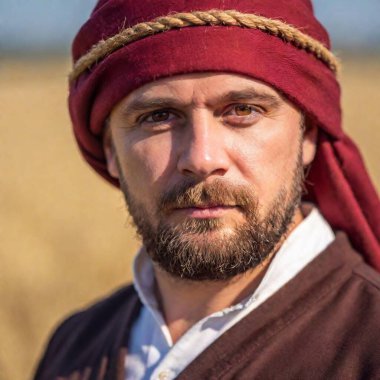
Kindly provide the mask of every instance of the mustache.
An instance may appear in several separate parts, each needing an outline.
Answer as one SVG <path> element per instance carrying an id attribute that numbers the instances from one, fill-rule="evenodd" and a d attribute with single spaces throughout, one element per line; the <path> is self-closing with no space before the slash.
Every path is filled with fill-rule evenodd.
<path id="1" fill-rule="evenodd" d="M 231 184 L 224 180 L 217 179 L 212 182 L 207 183 L 203 182 L 196 182 L 192 180 L 183 181 L 177 184 L 163 194 L 159 200 L 158 205 L 159 211 L 166 212 L 178 208 L 184 208 L 208 206 L 212 205 L 227 206 L 236 206 L 246 210 L 256 209 L 258 203 L 255 195 L 252 189 L 248 186 Z"/>

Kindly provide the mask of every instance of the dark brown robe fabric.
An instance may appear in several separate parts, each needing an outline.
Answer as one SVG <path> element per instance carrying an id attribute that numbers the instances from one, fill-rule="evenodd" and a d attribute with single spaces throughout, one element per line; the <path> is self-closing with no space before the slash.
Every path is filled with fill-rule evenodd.
<path id="1" fill-rule="evenodd" d="M 351 247 L 345 235 L 339 232 L 334 242 L 295 277 L 265 302 L 225 333 L 197 357 L 179 376 L 179 380 L 210 379 L 308 379 L 344 379 L 380 379 L 380 275 L 363 262 L 360 256 Z M 55 332 L 36 371 L 35 380 L 84 380 L 125 379 L 124 365 L 129 333 L 134 321 L 138 315 L 141 305 L 132 286 L 128 286 L 93 306 L 68 318 Z"/>

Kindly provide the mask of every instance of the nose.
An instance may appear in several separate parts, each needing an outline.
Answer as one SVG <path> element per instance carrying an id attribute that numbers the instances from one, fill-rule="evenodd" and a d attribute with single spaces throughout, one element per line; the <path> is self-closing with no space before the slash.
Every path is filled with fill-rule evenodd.
<path id="1" fill-rule="evenodd" d="M 211 116 L 204 113 L 200 113 L 193 116 L 188 125 L 181 139 L 181 149 L 177 165 L 178 171 L 183 175 L 192 177 L 196 179 L 204 179 L 213 175 L 222 176 L 228 171 L 229 165 L 229 158 L 225 138 L 223 134 L 223 127 Z"/>

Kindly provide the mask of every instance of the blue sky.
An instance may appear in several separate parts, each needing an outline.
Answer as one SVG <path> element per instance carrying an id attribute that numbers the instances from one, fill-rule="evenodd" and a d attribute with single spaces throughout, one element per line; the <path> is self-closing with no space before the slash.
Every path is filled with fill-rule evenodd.
<path id="1" fill-rule="evenodd" d="M 96 1 L 92 0 L 0 0 L 0 51 L 11 51 L 20 52 L 34 51 L 38 52 L 56 50 L 68 51 L 73 37 L 81 24 L 85 21 Z M 314 6 L 317 15 L 331 33 L 334 48 L 340 50 L 370 49 L 380 51 L 380 0 L 314 0 Z"/>

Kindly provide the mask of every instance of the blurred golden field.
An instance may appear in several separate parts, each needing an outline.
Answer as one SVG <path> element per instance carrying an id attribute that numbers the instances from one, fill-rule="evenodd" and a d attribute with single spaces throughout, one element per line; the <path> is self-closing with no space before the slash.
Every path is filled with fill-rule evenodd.
<path id="1" fill-rule="evenodd" d="M 73 139 L 66 107 L 68 59 L 59 57 L 46 60 L 30 60 L 3 59 L 0 64 L 0 208 L 0 380 L 20 380 L 29 378 L 51 330 L 65 315 L 87 304 L 131 279 L 130 262 L 139 244 L 130 227 L 121 195 L 86 166 L 79 154 Z M 378 188 L 380 184 L 380 57 L 375 58 L 346 59 L 342 75 L 344 115 L 346 129 L 357 142 L 361 149 L 369 170 Z"/>

